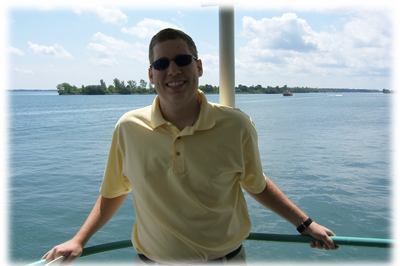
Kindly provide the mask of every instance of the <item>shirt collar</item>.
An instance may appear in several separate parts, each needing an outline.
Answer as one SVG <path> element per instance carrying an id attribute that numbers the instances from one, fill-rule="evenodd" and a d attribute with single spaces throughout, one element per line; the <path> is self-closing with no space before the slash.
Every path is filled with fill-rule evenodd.
<path id="1" fill-rule="evenodd" d="M 156 128 L 168 122 L 169 121 L 166 121 L 162 115 L 159 104 L 159 96 L 157 95 L 153 102 L 151 110 L 151 122 L 153 126 L 153 128 Z"/>
<path id="2" fill-rule="evenodd" d="M 208 101 L 205 95 L 202 91 L 198 90 L 201 97 L 202 101 L 200 114 L 198 120 L 195 125 L 195 130 L 206 130 L 212 128 L 215 124 L 215 112 L 213 107 Z"/>
<path id="3" fill-rule="evenodd" d="M 206 130 L 212 128 L 215 124 L 215 115 L 213 106 L 208 102 L 206 96 L 202 91 L 198 90 L 199 93 L 202 100 L 200 114 L 198 120 L 194 126 L 194 130 Z M 157 95 L 153 102 L 151 110 L 151 122 L 154 129 L 162 125 L 167 123 L 167 122 L 162 115 L 159 104 L 159 96 Z"/>

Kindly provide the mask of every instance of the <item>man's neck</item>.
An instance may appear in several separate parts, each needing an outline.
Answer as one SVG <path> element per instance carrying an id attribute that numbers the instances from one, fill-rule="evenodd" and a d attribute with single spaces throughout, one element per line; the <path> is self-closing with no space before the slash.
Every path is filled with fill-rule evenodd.
<path id="1" fill-rule="evenodd" d="M 160 100 L 159 104 L 161 112 L 165 120 L 169 121 L 177 127 L 181 131 L 187 126 L 193 126 L 197 120 L 199 116 L 200 112 L 200 104 L 198 100 L 190 102 L 184 105 L 169 107 L 165 106 L 164 107 Z"/>

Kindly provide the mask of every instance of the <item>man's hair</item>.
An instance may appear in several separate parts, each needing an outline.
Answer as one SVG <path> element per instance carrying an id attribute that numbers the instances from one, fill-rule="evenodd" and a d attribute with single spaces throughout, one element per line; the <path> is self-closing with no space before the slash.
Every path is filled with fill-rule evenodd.
<path id="1" fill-rule="evenodd" d="M 153 49 L 156 44 L 169 40 L 181 39 L 187 43 L 189 49 L 193 56 L 197 57 L 198 59 L 198 54 L 196 46 L 194 42 L 191 37 L 182 31 L 175 29 L 169 28 L 167 28 L 160 31 L 155 35 L 153 37 L 150 43 L 149 48 L 149 58 L 150 64 L 153 63 L 154 59 L 154 54 Z"/>

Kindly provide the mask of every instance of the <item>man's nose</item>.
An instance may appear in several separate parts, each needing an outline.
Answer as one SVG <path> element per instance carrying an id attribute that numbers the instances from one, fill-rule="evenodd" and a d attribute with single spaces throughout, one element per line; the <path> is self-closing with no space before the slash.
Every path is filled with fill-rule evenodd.
<path id="1" fill-rule="evenodd" d="M 171 75 L 175 75 L 179 73 L 181 73 L 180 67 L 174 62 L 176 61 L 171 60 L 170 65 L 168 69 L 168 74 Z"/>

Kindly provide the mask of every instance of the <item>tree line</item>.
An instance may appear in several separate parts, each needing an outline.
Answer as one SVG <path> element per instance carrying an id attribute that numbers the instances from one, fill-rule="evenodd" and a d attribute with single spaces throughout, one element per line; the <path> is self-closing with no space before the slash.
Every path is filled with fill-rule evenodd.
<path id="1" fill-rule="evenodd" d="M 115 78 L 113 81 L 113 85 L 106 86 L 106 83 L 101 79 L 99 85 L 88 85 L 86 86 L 82 85 L 80 89 L 75 86 L 67 83 L 62 83 L 57 85 L 57 90 L 59 95 L 68 94 L 83 94 L 88 95 L 111 94 L 155 94 L 157 93 L 154 87 L 149 83 L 142 79 L 140 80 L 138 85 L 135 80 L 129 80 L 125 86 L 125 82 Z M 263 87 L 262 85 L 250 86 L 239 84 L 235 89 L 235 94 L 281 94 L 288 91 L 292 93 L 306 93 L 341 92 L 381 92 L 378 90 L 357 89 L 339 88 L 324 88 L 302 87 L 289 87 L 285 85 L 281 87 L 279 86 L 272 87 L 272 86 Z M 200 85 L 198 88 L 207 94 L 219 94 L 219 86 L 215 86 L 208 84 L 204 85 Z"/>
<path id="2" fill-rule="evenodd" d="M 400 90 L 389 90 L 383 89 L 383 93 L 389 93 L 396 94 L 400 94 Z"/>
<path id="3" fill-rule="evenodd" d="M 86 86 L 82 85 L 80 89 L 74 85 L 70 85 L 69 83 L 62 83 L 57 85 L 57 91 L 59 95 L 68 94 L 79 94 L 90 95 L 113 94 L 155 94 L 156 92 L 153 86 L 149 82 L 149 86 L 147 88 L 147 82 L 141 78 L 138 85 L 136 81 L 132 80 L 127 81 L 127 83 L 125 86 L 125 82 L 115 78 L 113 81 L 113 85 L 109 85 L 108 88 L 106 84 L 101 78 L 99 85 L 88 85 Z"/>
<path id="4" fill-rule="evenodd" d="M 359 89 L 339 88 L 328 88 L 306 87 L 288 87 L 287 85 L 281 86 L 283 87 L 277 86 L 274 87 L 270 86 L 264 87 L 260 85 L 255 86 L 253 85 L 249 87 L 239 84 L 239 86 L 235 88 L 235 93 L 239 94 L 242 93 L 251 93 L 274 94 L 282 94 L 288 91 L 292 93 L 321 93 L 338 92 L 336 93 L 345 92 L 381 92 L 378 90 Z"/>

